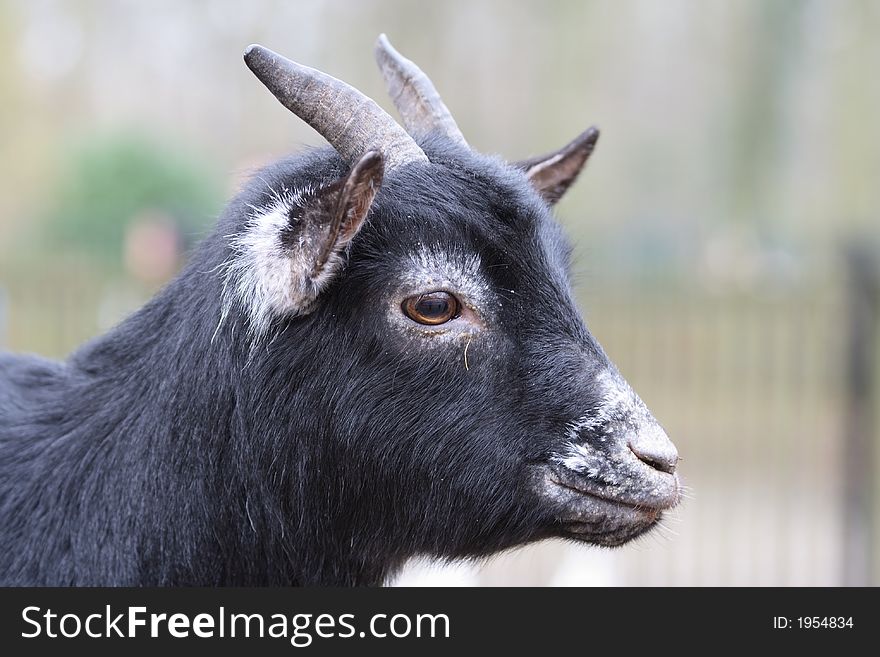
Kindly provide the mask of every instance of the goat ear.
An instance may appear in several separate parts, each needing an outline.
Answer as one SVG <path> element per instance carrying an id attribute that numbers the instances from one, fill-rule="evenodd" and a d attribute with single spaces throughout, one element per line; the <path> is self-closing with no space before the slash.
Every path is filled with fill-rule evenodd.
<path id="1" fill-rule="evenodd" d="M 518 162 L 515 166 L 525 171 L 533 186 L 550 205 L 554 204 L 562 197 L 578 176 L 594 149 L 599 136 L 599 130 L 595 127 L 591 127 L 561 149 L 545 155 Z"/>
<path id="2" fill-rule="evenodd" d="M 368 151 L 354 166 L 346 177 L 318 191 L 315 209 L 319 210 L 321 215 L 317 221 L 321 223 L 326 222 L 326 227 L 315 244 L 313 267 L 310 276 L 315 282 L 326 274 L 332 259 L 347 245 L 363 225 L 375 197 L 381 186 L 384 173 L 384 159 L 380 151 Z"/>
<path id="3" fill-rule="evenodd" d="M 234 255 L 227 266 L 224 290 L 224 314 L 232 304 L 239 304 L 250 317 L 251 329 L 256 335 L 265 333 L 275 316 L 293 317 L 311 312 L 318 297 L 342 267 L 344 249 L 363 225 L 382 182 L 385 162 L 381 152 L 371 151 L 364 155 L 345 177 L 316 190 L 307 190 L 285 197 L 275 194 L 276 205 L 259 210 L 251 219 L 244 232 L 233 239 L 231 245 Z"/>

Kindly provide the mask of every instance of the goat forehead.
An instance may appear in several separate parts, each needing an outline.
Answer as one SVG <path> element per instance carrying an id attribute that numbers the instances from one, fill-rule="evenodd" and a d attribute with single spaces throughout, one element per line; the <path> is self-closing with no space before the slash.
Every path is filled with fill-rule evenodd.
<path id="1" fill-rule="evenodd" d="M 466 244 L 481 252 L 495 251 L 509 255 L 507 259 L 534 260 L 539 251 L 565 249 L 565 240 L 549 209 L 528 189 L 524 191 L 521 185 L 495 184 L 492 179 L 463 181 L 459 179 L 445 180 L 439 176 L 422 184 L 392 185 L 388 193 L 379 197 L 372 223 L 385 225 L 396 238 L 418 243 L 435 242 Z"/>
<path id="2" fill-rule="evenodd" d="M 357 255 L 366 254 L 374 261 L 388 263 L 400 278 L 412 283 L 437 281 L 439 276 L 461 281 L 480 277 L 502 287 L 542 287 L 548 284 L 567 286 L 564 262 L 567 254 L 556 242 L 546 240 L 536 230 L 516 231 L 488 217 L 426 217 L 412 214 L 405 217 L 403 221 L 387 221 L 380 214 L 371 219 L 371 225 L 353 247 Z"/>
<path id="3" fill-rule="evenodd" d="M 357 260 L 363 253 L 374 264 L 385 263 L 395 270 L 394 275 L 412 283 L 429 283 L 444 277 L 453 281 L 480 279 L 506 292 L 527 293 L 531 290 L 542 294 L 548 286 L 565 290 L 568 286 L 566 266 L 568 246 L 563 234 L 547 209 L 485 196 L 480 198 L 432 197 L 429 184 L 422 194 L 416 189 L 410 190 L 410 198 L 402 199 L 396 194 L 385 197 L 374 210 L 368 225 L 352 246 Z"/>

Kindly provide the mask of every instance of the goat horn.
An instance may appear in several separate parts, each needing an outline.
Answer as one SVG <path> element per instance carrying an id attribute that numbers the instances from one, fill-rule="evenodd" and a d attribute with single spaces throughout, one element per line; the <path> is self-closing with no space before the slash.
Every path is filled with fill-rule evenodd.
<path id="1" fill-rule="evenodd" d="M 440 132 L 461 145 L 468 146 L 467 142 L 430 79 L 418 66 L 395 50 L 385 34 L 381 34 L 376 43 L 375 56 L 384 78 L 388 92 L 400 114 L 409 133 L 415 136 L 423 136 L 432 132 Z"/>
<path id="2" fill-rule="evenodd" d="M 331 76 L 289 60 L 261 45 L 251 45 L 244 52 L 244 61 L 256 76 L 283 105 L 307 123 L 327 140 L 348 164 L 353 165 L 369 150 L 378 150 L 384 155 L 387 170 L 412 162 L 428 162 L 428 158 L 408 133 L 371 99 L 353 87 Z"/>

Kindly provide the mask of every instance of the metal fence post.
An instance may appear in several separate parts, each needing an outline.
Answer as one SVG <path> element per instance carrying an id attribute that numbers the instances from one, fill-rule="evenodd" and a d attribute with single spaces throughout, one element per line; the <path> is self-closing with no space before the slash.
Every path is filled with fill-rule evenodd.
<path id="1" fill-rule="evenodd" d="M 880 266 L 876 253 L 862 245 L 852 245 L 846 251 L 847 283 L 847 314 L 845 400 L 844 405 L 843 486 L 843 543 L 842 584 L 849 586 L 864 586 L 874 584 L 877 500 L 876 479 L 876 452 L 877 420 L 875 407 L 877 376 L 877 346 L 880 309 Z"/>

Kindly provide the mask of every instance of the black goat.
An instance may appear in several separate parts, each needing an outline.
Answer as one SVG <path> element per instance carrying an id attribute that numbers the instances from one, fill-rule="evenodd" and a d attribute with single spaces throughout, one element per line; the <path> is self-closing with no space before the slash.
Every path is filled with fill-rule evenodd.
<path id="1" fill-rule="evenodd" d="M 414 554 L 466 559 L 552 536 L 616 546 L 648 530 L 679 498 L 675 448 L 584 326 L 571 296 L 568 271 L 569 249 L 550 209 L 576 178 L 599 137 L 592 128 L 559 151 L 515 165 L 472 152 L 427 77 L 380 36 L 376 54 L 406 130 L 353 87 L 254 45 L 245 52 L 246 64 L 283 104 L 325 136 L 333 147 L 278 162 L 259 172 L 224 211 L 214 232 L 198 247 L 184 271 L 144 308 L 61 363 L 20 355 L 0 355 L 0 583 L 10 585 L 200 585 L 381 584 Z"/>

